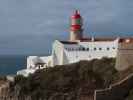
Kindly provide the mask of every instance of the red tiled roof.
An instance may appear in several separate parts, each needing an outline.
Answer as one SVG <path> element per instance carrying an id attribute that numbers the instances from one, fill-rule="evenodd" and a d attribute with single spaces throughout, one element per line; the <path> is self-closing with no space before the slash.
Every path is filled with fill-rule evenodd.
<path id="1" fill-rule="evenodd" d="M 88 42 L 93 40 L 94 42 L 97 41 L 113 41 L 117 38 L 93 38 L 95 39 L 89 38 L 84 38 L 79 41 L 83 42 L 87 42 L 88 40 Z"/>
<path id="2" fill-rule="evenodd" d="M 121 38 L 119 39 L 119 43 L 129 43 L 133 42 L 133 38 L 131 37 L 129 38 Z"/>
<path id="3" fill-rule="evenodd" d="M 95 38 L 94 41 L 113 41 L 117 38 Z"/>
<path id="4" fill-rule="evenodd" d="M 113 41 L 117 38 L 94 38 L 93 42 L 101 42 L 104 41 L 102 42 L 107 41 Z M 61 43 L 66 44 L 77 44 L 79 42 L 77 41 L 78 42 L 74 41 L 60 41 Z M 83 38 L 79 40 L 81 42 L 92 42 L 92 38 Z"/>
<path id="5" fill-rule="evenodd" d="M 91 41 L 91 38 L 83 38 L 79 40 L 82 42 L 87 42 Z"/>

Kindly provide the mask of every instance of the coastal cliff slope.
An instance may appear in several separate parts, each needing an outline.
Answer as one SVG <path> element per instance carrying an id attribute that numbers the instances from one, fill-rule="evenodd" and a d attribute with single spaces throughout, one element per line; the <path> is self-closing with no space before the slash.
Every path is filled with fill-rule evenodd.
<path id="1" fill-rule="evenodd" d="M 103 58 L 101 59 L 95 59 L 91 61 L 81 61 L 77 63 L 52 67 L 46 68 L 47 69 L 38 70 L 33 74 L 28 77 L 19 76 L 15 76 L 15 78 L 14 82 L 7 82 L 10 84 L 6 86 L 9 88 L 3 88 L 0 93 L 4 91 L 5 91 L 5 94 L 0 94 L 0 100 L 94 100 L 94 91 L 97 89 L 101 89 L 109 87 L 109 85 L 114 83 L 117 80 L 125 76 L 116 70 L 115 69 L 115 58 Z M 131 97 L 131 95 L 127 95 L 127 97 Z M 132 99 L 127 99 L 130 100 Z"/>

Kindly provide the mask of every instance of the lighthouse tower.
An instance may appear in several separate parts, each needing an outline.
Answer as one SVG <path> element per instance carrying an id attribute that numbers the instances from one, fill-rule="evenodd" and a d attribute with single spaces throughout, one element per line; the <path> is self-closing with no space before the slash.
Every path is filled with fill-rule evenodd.
<path id="1" fill-rule="evenodd" d="M 81 17 L 79 12 L 77 9 L 71 17 L 71 21 L 70 30 L 70 41 L 76 41 L 82 39 L 83 32 L 82 34 L 83 31 L 82 26 L 82 17 Z"/>

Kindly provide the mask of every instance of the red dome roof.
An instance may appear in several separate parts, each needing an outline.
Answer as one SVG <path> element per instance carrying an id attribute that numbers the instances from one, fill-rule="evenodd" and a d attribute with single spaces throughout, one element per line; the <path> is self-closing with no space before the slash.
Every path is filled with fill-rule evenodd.
<path id="1" fill-rule="evenodd" d="M 81 18 L 80 14 L 78 10 L 76 10 L 74 15 L 71 16 L 72 20 L 73 19 Z"/>

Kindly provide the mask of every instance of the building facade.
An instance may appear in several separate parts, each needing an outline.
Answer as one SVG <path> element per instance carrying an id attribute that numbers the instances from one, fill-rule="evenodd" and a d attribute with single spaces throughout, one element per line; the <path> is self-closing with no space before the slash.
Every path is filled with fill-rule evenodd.
<path id="1" fill-rule="evenodd" d="M 56 40 L 53 45 L 52 58 L 52 66 L 57 65 L 61 65 L 73 63 L 83 60 L 87 60 L 98 59 L 105 57 L 116 57 L 117 52 L 118 40 L 118 39 L 113 40 L 111 39 L 112 40 L 107 39 L 109 40 L 102 39 L 100 38 L 99 40 L 91 39 L 93 40 L 83 41 L 85 40 L 75 42 L 61 41 Z"/>

